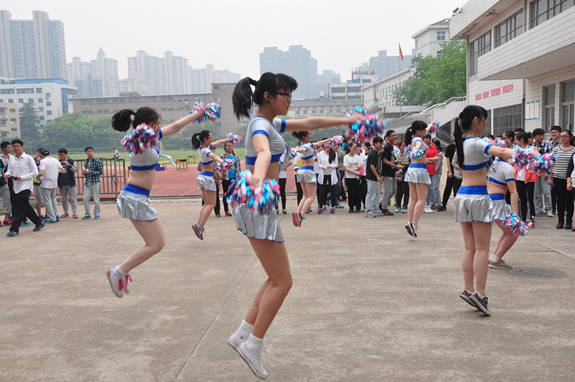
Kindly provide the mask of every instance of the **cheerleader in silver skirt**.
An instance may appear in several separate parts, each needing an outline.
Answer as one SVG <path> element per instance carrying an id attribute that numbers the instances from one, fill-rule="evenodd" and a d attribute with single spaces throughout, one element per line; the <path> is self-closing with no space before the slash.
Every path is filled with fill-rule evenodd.
<path id="1" fill-rule="evenodd" d="M 413 163 L 409 165 L 404 178 L 406 182 L 411 183 L 416 183 L 425 184 L 429 186 L 431 182 L 429 174 L 427 170 L 427 165 L 420 163 Z"/>
<path id="2" fill-rule="evenodd" d="M 139 221 L 147 221 L 156 220 L 158 216 L 157 212 L 151 204 L 149 198 L 150 194 L 150 190 L 129 184 L 128 183 L 120 193 L 117 200 L 117 207 L 120 214 L 123 218 L 127 218 Z"/>

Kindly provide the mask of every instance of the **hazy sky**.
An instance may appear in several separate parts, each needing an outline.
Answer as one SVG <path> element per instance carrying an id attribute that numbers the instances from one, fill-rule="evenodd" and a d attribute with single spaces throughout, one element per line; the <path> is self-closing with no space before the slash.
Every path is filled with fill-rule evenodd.
<path id="1" fill-rule="evenodd" d="M 265 47 L 276 46 L 285 51 L 291 45 L 302 45 L 311 51 L 318 64 L 319 74 L 323 69 L 335 70 L 345 81 L 351 77 L 351 69 L 365 63 L 380 50 L 387 50 L 389 55 L 397 55 L 399 42 L 404 54 L 410 54 L 414 44 L 412 35 L 430 24 L 451 16 L 453 10 L 465 4 L 466 0 L 405 0 L 401 1 L 381 0 L 322 0 L 256 1 L 227 0 L 208 2 L 173 0 L 154 1 L 146 0 L 29 0 L 9 1 L 1 0 L 0 9 L 11 11 L 12 19 L 32 19 L 32 10 L 47 11 L 51 19 L 64 22 L 67 62 L 77 55 L 84 61 L 94 60 L 100 47 L 106 53 L 106 57 L 118 60 L 120 79 L 128 76 L 126 57 L 135 55 L 138 49 L 162 58 L 165 51 L 172 51 L 175 55 L 187 58 L 193 68 L 202 68 L 211 63 L 219 70 L 227 69 L 245 76 L 259 77 L 259 55 Z"/>

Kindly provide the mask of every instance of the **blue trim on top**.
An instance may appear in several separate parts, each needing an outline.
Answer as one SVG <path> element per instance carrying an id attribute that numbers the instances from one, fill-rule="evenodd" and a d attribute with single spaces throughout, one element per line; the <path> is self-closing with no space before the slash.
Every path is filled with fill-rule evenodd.
<path id="1" fill-rule="evenodd" d="M 493 183 L 503 186 L 507 186 L 507 184 L 495 179 L 491 177 L 489 177 L 488 180 Z"/>
<path id="2" fill-rule="evenodd" d="M 487 186 L 461 186 L 458 191 L 458 194 L 469 195 L 488 195 L 487 188 Z"/>
<path id="3" fill-rule="evenodd" d="M 505 200 L 505 195 L 503 194 L 489 194 L 490 197 L 492 201 L 503 200 Z"/>
<path id="4" fill-rule="evenodd" d="M 422 163 L 413 163 L 409 165 L 409 168 L 416 168 L 423 169 L 427 169 L 427 165 Z"/>
<path id="5" fill-rule="evenodd" d="M 303 166 L 299 169 L 302 170 L 309 170 L 314 171 L 314 167 L 312 166 Z"/>
<path id="6" fill-rule="evenodd" d="M 143 166 L 130 165 L 131 172 L 132 171 L 147 171 L 155 168 L 157 163 L 154 163 L 154 164 Z"/>
<path id="7" fill-rule="evenodd" d="M 490 144 L 489 144 L 485 147 L 484 152 L 486 154 L 488 154 L 488 150 L 493 146 Z"/>
<path id="8" fill-rule="evenodd" d="M 207 176 L 212 177 L 213 177 L 213 172 L 205 172 L 201 171 L 199 175 Z"/>
<path id="9" fill-rule="evenodd" d="M 286 126 L 286 120 L 282 119 L 281 119 L 281 124 L 280 133 L 281 133 L 285 132 Z"/>
<path id="10" fill-rule="evenodd" d="M 473 171 L 481 169 L 487 167 L 487 166 L 489 163 L 489 161 L 485 161 L 485 162 L 473 165 L 463 165 L 462 170 L 469 171 Z"/>
<path id="11" fill-rule="evenodd" d="M 469 139 L 473 139 L 475 137 L 466 137 L 462 140 L 464 141 Z"/>
<path id="12" fill-rule="evenodd" d="M 246 165 L 255 165 L 255 162 L 257 158 L 257 156 L 251 157 L 247 156 L 246 155 L 245 160 Z"/>
<path id="13" fill-rule="evenodd" d="M 158 139 L 162 139 L 163 138 L 163 134 L 162 130 L 159 130 L 158 135 Z"/>
<path id="14" fill-rule="evenodd" d="M 301 157 L 301 159 L 306 160 L 313 158 L 313 154 L 307 157 Z"/>
<path id="15" fill-rule="evenodd" d="M 200 162 L 200 164 L 204 165 L 208 165 L 214 162 L 214 160 L 212 160 L 208 162 Z"/>
<path id="16" fill-rule="evenodd" d="M 269 136 L 267 132 L 263 130 L 257 130 L 252 133 L 252 138 L 257 134 L 261 134 L 265 135 L 269 140 Z"/>
<path id="17" fill-rule="evenodd" d="M 123 191 L 129 192 L 131 193 L 144 195 L 148 197 L 150 196 L 150 190 L 140 187 L 130 184 L 126 184 L 124 188 L 123 187 Z"/>
<path id="18" fill-rule="evenodd" d="M 281 154 L 273 154 L 271 157 L 271 162 L 269 163 L 274 163 L 279 162 L 280 159 L 283 154 L 284 153 L 279 153 Z"/>
<path id="19" fill-rule="evenodd" d="M 515 181 L 515 178 L 510 178 L 505 180 L 507 181 L 505 182 L 514 181 Z"/>

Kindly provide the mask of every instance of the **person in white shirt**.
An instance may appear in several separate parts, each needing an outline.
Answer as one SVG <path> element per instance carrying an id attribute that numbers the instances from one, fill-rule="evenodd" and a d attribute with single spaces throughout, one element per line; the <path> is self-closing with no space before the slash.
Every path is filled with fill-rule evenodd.
<path id="1" fill-rule="evenodd" d="M 49 150 L 44 149 L 41 154 L 43 158 L 40 162 L 39 171 L 40 169 L 39 178 L 43 181 L 41 185 L 44 199 L 48 223 L 56 223 L 59 219 L 59 214 L 57 204 L 56 194 L 58 177 L 58 173 L 64 173 L 65 171 L 58 160 L 51 157 Z"/>
<path id="2" fill-rule="evenodd" d="M 0 147 L 2 151 L 0 154 L 0 199 L 2 199 L 4 210 L 5 215 L 4 222 L 0 221 L 0 228 L 3 224 L 8 225 L 12 223 L 10 216 L 12 212 L 12 208 L 11 197 L 10 192 L 11 186 L 8 181 L 4 179 L 4 174 L 7 170 L 9 166 L 11 147 L 10 142 L 2 142 Z"/>
<path id="3" fill-rule="evenodd" d="M 360 152 L 359 157 L 361 161 L 361 165 L 362 169 L 361 171 L 359 180 L 360 182 L 361 200 L 363 204 L 365 211 L 365 201 L 367 193 L 366 169 L 367 161 L 367 156 L 371 149 L 371 145 L 369 141 L 365 141 L 362 145 L 363 150 Z"/>
<path id="4" fill-rule="evenodd" d="M 343 163 L 345 170 L 345 182 L 347 186 L 348 194 L 349 213 L 359 213 L 361 210 L 361 194 L 359 177 L 360 179 L 361 159 L 357 154 L 358 148 L 358 144 L 352 141 L 349 145 L 350 151 L 344 158 Z"/>
<path id="5" fill-rule="evenodd" d="M 33 158 L 24 152 L 24 143 L 19 139 L 14 139 L 11 143 L 15 155 L 10 161 L 10 165 L 4 176 L 6 180 L 11 177 L 13 181 L 13 190 L 16 195 L 16 201 L 13 205 L 13 221 L 7 236 L 12 237 L 19 235 L 19 228 L 26 215 L 35 225 L 34 231 L 40 231 L 45 225 L 30 205 L 29 198 L 33 188 L 33 177 L 37 175 L 38 171 L 36 164 Z"/>
<path id="6" fill-rule="evenodd" d="M 326 202 L 326 197 L 329 189 L 329 191 L 331 198 L 331 209 L 330 213 L 335 213 L 335 207 L 337 203 L 337 180 L 338 182 L 337 173 L 337 168 L 338 160 L 336 152 L 334 151 L 329 143 L 324 143 L 324 152 L 319 154 L 320 162 L 321 166 L 318 181 L 320 188 L 320 198 L 319 202 L 318 213 L 322 213 Z"/>

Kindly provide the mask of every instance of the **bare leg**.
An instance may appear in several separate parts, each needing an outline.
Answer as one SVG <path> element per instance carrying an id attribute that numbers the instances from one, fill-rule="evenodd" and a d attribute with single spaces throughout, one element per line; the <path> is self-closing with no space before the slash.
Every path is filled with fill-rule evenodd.
<path id="1" fill-rule="evenodd" d="M 199 223 L 200 222 L 202 225 L 206 225 L 205 224 L 209 218 L 209 216 L 215 207 L 216 205 L 216 201 L 217 195 L 215 191 L 213 191 L 203 190 L 205 204 L 202 210 Z"/>
<path id="2" fill-rule="evenodd" d="M 247 322 L 254 325 L 252 333 L 255 337 L 263 339 L 268 329 L 280 308 L 291 287 L 293 282 L 286 248 L 284 243 L 279 243 L 268 240 L 260 240 L 249 238 L 249 240 L 268 277 L 259 289 L 244 319 Z"/>
<path id="3" fill-rule="evenodd" d="M 298 212 L 302 215 L 310 208 L 315 199 L 317 189 L 317 185 L 314 183 L 303 183 L 302 181 L 301 185 L 304 193 L 304 197 L 300 203 L 300 205 L 298 208 Z"/>
<path id="4" fill-rule="evenodd" d="M 38 216 L 41 217 L 42 215 L 41 208 L 41 204 L 36 204 L 35 207 L 36 211 Z"/>
<path id="5" fill-rule="evenodd" d="M 496 224 L 503 230 L 503 234 L 499 240 L 498 244 L 496 248 L 493 252 L 493 255 L 498 258 L 502 258 L 514 244 L 517 241 L 518 237 L 513 234 L 508 228 L 503 227 L 501 221 L 495 220 Z"/>
<path id="6" fill-rule="evenodd" d="M 202 193 L 202 197 L 204 201 L 204 205 L 201 208 L 199 213 L 198 222 L 201 222 L 201 219 L 206 208 L 208 203 L 207 200 L 206 190 L 202 188 L 201 191 Z"/>
<path id="7" fill-rule="evenodd" d="M 130 219 L 130 220 L 144 241 L 146 243 L 139 248 L 127 259 L 120 265 L 120 269 L 126 274 L 139 265 L 146 261 L 161 250 L 165 244 L 165 237 L 162 223 L 159 218 L 152 221 L 139 221 Z"/>
<path id="8" fill-rule="evenodd" d="M 417 190 L 417 201 L 414 207 L 413 214 L 413 224 L 417 225 L 423 211 L 424 206 L 427 199 L 428 193 L 428 189 L 429 189 L 428 185 L 421 183 L 414 183 Z M 411 205 L 411 199 L 410 202 Z M 411 187 L 411 182 L 410 185 Z"/>
<path id="9" fill-rule="evenodd" d="M 473 229 L 471 223 L 461 223 L 462 233 L 463 233 L 464 243 L 465 247 L 462 259 L 462 266 L 464 282 L 464 288 L 470 292 L 475 292 L 474 279 L 474 272 L 473 267 L 475 251 L 475 241 Z"/>
<path id="10" fill-rule="evenodd" d="M 418 199 L 418 195 L 416 185 L 417 184 L 409 182 L 411 183 L 408 183 L 410 192 L 410 197 L 408 207 L 408 221 L 412 222 L 413 221 L 415 206 L 417 203 Z"/>
<path id="11" fill-rule="evenodd" d="M 475 222 L 471 223 L 475 242 L 475 253 L 473 261 L 473 269 L 475 281 L 475 291 L 481 295 L 485 295 L 485 291 L 488 271 L 488 266 L 489 246 L 491 237 L 492 227 L 490 223 Z"/>

